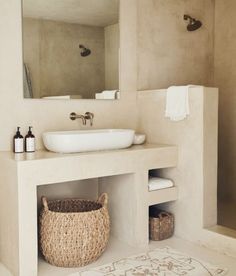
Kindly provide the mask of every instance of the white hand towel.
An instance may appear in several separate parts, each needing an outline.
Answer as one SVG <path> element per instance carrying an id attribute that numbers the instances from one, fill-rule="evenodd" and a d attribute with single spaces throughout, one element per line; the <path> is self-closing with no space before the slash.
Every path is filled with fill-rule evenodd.
<path id="1" fill-rule="evenodd" d="M 103 93 L 96 93 L 95 95 L 95 99 L 104 99 L 104 97 Z"/>
<path id="2" fill-rule="evenodd" d="M 169 179 L 160 178 L 158 177 L 152 177 L 149 179 L 148 188 L 149 186 L 149 191 L 152 191 L 162 189 L 173 187 L 174 185 L 173 181 Z"/>
<path id="3" fill-rule="evenodd" d="M 102 93 L 104 97 L 104 99 L 116 99 L 116 93 L 119 91 L 117 90 L 106 90 L 102 92 Z"/>
<path id="4" fill-rule="evenodd" d="M 100 93 L 96 93 L 95 98 L 98 99 L 114 99 L 118 98 L 119 94 L 118 96 L 119 91 L 117 90 L 104 90 L 104 91 Z"/>
<path id="5" fill-rule="evenodd" d="M 187 86 L 172 86 L 167 89 L 166 104 L 166 109 L 165 116 L 170 118 L 170 120 L 175 121 L 179 121 L 184 119 L 190 114 L 189 105 L 189 88 L 194 86 L 189 85 Z"/>
<path id="6" fill-rule="evenodd" d="M 69 100 L 70 99 L 70 95 L 61 95 L 63 96 L 57 95 L 59 96 L 43 96 L 42 99 L 53 99 L 51 100 L 58 99 L 64 99 Z"/>

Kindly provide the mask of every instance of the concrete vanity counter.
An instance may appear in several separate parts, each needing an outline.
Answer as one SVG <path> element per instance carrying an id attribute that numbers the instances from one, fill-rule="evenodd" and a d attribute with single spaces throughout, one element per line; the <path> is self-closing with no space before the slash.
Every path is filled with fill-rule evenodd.
<path id="1" fill-rule="evenodd" d="M 0 231 L 1 253 L 1 261 L 16 275 L 23 276 L 27 275 L 36 276 L 38 269 L 37 213 L 37 186 L 44 185 L 94 178 L 98 178 L 99 193 L 107 192 L 109 196 L 109 208 L 112 224 L 111 234 L 118 239 L 134 246 L 145 246 L 148 242 L 148 209 L 149 205 L 177 199 L 177 187 L 160 191 L 148 192 L 148 170 L 173 167 L 177 166 L 178 150 L 176 146 L 168 145 L 146 144 L 145 145 L 135 146 L 122 150 L 103 151 L 72 154 L 58 154 L 45 151 L 38 151 L 32 154 L 21 154 L 15 155 L 9 152 L 0 152 L 1 176 L 1 189 L 0 198 L 3 206 L 12 205 L 8 212 L 7 207 L 0 210 L 1 220 Z"/>
<path id="2" fill-rule="evenodd" d="M 146 171 L 152 169 L 170 167 L 176 166 L 177 158 L 177 147 L 166 145 L 155 145 L 148 144 L 144 145 L 133 146 L 127 149 L 120 150 L 102 151 L 91 152 L 72 154 L 59 154 L 46 151 L 38 151 L 32 154 L 23 154 L 18 156 L 10 153 L 11 154 L 6 153 L 6 159 L 13 161 L 19 172 L 28 182 L 32 176 L 34 179 L 34 185 L 38 185 L 83 179 L 98 177 L 131 173 L 137 171 Z"/>

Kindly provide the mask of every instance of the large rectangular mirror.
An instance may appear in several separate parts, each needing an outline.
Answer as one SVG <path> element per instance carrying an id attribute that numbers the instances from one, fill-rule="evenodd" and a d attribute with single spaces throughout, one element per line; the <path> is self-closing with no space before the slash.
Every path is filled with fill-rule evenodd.
<path id="1" fill-rule="evenodd" d="M 24 98 L 71 99 L 115 99 L 119 98 L 119 44 L 120 39 L 119 30 L 119 0 L 23 0 L 23 47 Z"/>

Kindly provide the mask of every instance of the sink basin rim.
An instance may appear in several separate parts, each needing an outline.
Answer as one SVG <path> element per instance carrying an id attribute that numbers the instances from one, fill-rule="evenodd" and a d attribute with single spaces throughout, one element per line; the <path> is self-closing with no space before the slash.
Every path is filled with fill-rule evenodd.
<path id="1" fill-rule="evenodd" d="M 43 133 L 43 141 L 46 148 L 50 151 L 58 153 L 75 153 L 96 151 L 107 150 L 111 150 L 127 148 L 131 146 L 133 142 L 135 131 L 131 129 L 94 129 L 90 130 L 86 130 L 58 131 L 47 132 Z"/>
<path id="2" fill-rule="evenodd" d="M 77 130 L 55 131 L 51 131 L 45 132 L 44 131 L 43 136 L 48 135 L 63 135 L 67 136 L 72 134 L 73 135 L 80 134 L 78 135 L 93 134 L 109 133 L 124 132 L 135 132 L 134 130 L 130 129 L 94 129 L 90 130 Z"/>

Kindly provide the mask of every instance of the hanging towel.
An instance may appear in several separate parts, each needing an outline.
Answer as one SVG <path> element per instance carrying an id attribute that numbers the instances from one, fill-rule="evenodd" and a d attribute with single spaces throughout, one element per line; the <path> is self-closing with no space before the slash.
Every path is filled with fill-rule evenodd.
<path id="1" fill-rule="evenodd" d="M 156 177 L 152 177 L 149 179 L 148 188 L 149 186 L 149 191 L 152 191 L 162 189 L 169 188 L 174 186 L 174 184 L 172 180 Z"/>
<path id="2" fill-rule="evenodd" d="M 31 81 L 30 71 L 27 65 L 27 64 L 24 63 L 23 72 L 23 84 L 24 94 L 24 98 L 33 98 L 32 84 Z"/>
<path id="3" fill-rule="evenodd" d="M 189 86 L 172 86 L 167 89 L 166 104 L 166 109 L 165 116 L 169 118 L 173 121 L 179 121 L 184 119 L 190 114 L 189 105 L 189 89 L 195 86 L 191 85 L 187 85 Z"/>

